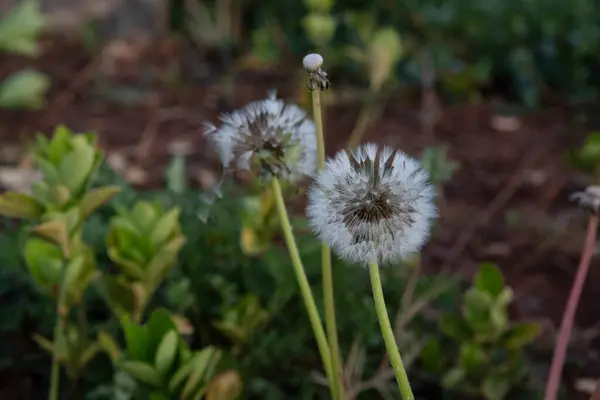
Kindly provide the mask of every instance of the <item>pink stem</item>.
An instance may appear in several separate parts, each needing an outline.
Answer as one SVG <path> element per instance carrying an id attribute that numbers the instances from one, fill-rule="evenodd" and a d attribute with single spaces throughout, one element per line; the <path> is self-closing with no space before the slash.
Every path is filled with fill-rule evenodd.
<path id="1" fill-rule="evenodd" d="M 556 400 L 557 394 L 561 380 L 562 371 L 576 311 L 592 256 L 594 252 L 598 222 L 598 216 L 592 215 L 589 220 L 587 234 L 582 252 L 580 261 L 563 316 L 557 343 L 554 352 L 549 376 L 546 387 L 544 400 Z"/>

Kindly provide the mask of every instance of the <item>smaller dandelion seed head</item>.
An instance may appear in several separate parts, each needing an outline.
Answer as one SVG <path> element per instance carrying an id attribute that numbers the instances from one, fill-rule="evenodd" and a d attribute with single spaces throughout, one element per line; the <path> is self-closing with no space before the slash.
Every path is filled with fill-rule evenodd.
<path id="1" fill-rule="evenodd" d="M 364 264 L 374 261 L 381 263 L 395 262 L 420 249 L 429 234 L 431 223 L 438 213 L 434 204 L 435 191 L 428 178 L 427 174 L 416 160 L 405 154 L 387 147 L 380 148 L 369 143 L 348 154 L 344 151 L 339 152 L 334 158 L 329 160 L 309 191 L 308 219 L 311 226 L 320 239 L 326 243 L 341 257 L 347 260 Z"/>
<path id="2" fill-rule="evenodd" d="M 321 68 L 323 64 L 324 60 L 322 56 L 320 54 L 316 53 L 312 53 L 307 55 L 303 58 L 303 67 L 309 72 L 315 72 Z"/>
<path id="3" fill-rule="evenodd" d="M 306 112 L 293 104 L 289 104 L 277 98 L 275 92 L 270 92 L 266 99 L 250 103 L 241 109 L 228 114 L 223 114 L 220 118 L 221 124 L 219 128 L 212 125 L 207 126 L 206 133 L 215 145 L 219 153 L 223 167 L 228 168 L 234 160 L 237 169 L 249 169 L 256 166 L 259 176 L 269 179 L 272 175 L 291 181 L 296 181 L 305 176 L 312 176 L 316 170 L 316 133 L 314 124 L 307 116 Z"/>

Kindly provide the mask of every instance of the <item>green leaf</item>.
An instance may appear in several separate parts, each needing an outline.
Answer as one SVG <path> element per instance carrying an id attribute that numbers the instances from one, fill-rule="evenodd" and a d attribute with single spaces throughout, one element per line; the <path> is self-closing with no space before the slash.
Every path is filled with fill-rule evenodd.
<path id="1" fill-rule="evenodd" d="M 541 327 L 540 324 L 532 322 L 525 322 L 523 323 L 515 324 L 506 332 L 504 336 L 503 341 L 508 348 L 516 350 L 534 341 L 539 335 L 541 331 Z"/>
<path id="2" fill-rule="evenodd" d="M 26 219 L 27 220 L 35 220 L 40 218 L 43 212 L 43 207 L 33 198 L 24 194 L 16 192 L 4 192 L 0 197 L 0 214 L 9 217 Z"/>
<path id="3" fill-rule="evenodd" d="M 52 341 L 40 335 L 36 334 L 35 333 L 32 337 L 32 338 L 41 348 L 50 354 L 53 355 L 55 351 L 55 347 Z"/>
<path id="4" fill-rule="evenodd" d="M 173 208 L 160 217 L 154 226 L 151 234 L 150 238 L 152 245 L 157 246 L 163 243 L 176 232 L 179 227 L 179 220 L 180 210 L 177 208 Z"/>
<path id="5" fill-rule="evenodd" d="M 162 377 L 166 376 L 172 366 L 177 354 L 179 335 L 175 330 L 171 330 L 165 335 L 163 337 L 156 352 L 154 364 L 156 369 Z"/>
<path id="6" fill-rule="evenodd" d="M 79 303 L 83 295 L 96 274 L 94 255 L 88 248 L 84 248 L 77 256 L 72 257 L 67 265 L 66 269 L 65 284 L 69 303 L 74 304 Z"/>
<path id="7" fill-rule="evenodd" d="M 58 166 L 67 153 L 71 151 L 71 141 L 72 133 L 65 125 L 60 125 L 55 128 L 51 139 L 44 148 L 40 148 L 40 158 L 46 158 L 53 166 Z M 57 172 L 57 176 L 59 176 L 58 171 Z"/>
<path id="8" fill-rule="evenodd" d="M 490 310 L 489 315 L 489 320 L 495 329 L 495 332 L 498 333 L 502 332 L 507 326 L 509 321 L 508 316 L 507 308 L 503 306 L 495 304 Z"/>
<path id="9" fill-rule="evenodd" d="M 87 365 L 102 349 L 101 345 L 96 342 L 87 345 L 80 355 L 77 366 L 80 370 L 84 370 Z"/>
<path id="10" fill-rule="evenodd" d="M 146 324 L 146 328 L 148 333 L 148 347 L 154 356 L 164 336 L 170 331 L 177 331 L 177 328 L 169 312 L 165 309 L 160 309 L 154 310 Z"/>
<path id="11" fill-rule="evenodd" d="M 119 318 L 128 317 L 133 314 L 135 306 L 135 297 L 130 285 L 129 285 L 121 279 L 108 275 L 102 275 L 102 276 L 99 282 L 99 290 L 101 294 L 113 313 Z"/>
<path id="12" fill-rule="evenodd" d="M 147 273 L 146 278 L 147 282 L 152 284 L 157 285 L 163 280 L 170 267 L 176 262 L 177 258 L 177 254 L 170 251 L 166 251 L 162 250 L 154 257 L 147 267 Z"/>
<path id="13" fill-rule="evenodd" d="M 0 51 L 27 56 L 37 56 L 40 50 L 37 41 L 37 37 L 45 26 L 45 19 L 40 9 L 40 5 L 37 1 L 29 0 L 18 3 L 15 7 L 0 23 Z"/>
<path id="14" fill-rule="evenodd" d="M 462 369 L 468 373 L 473 372 L 477 373 L 485 366 L 488 361 L 488 357 L 486 356 L 485 352 L 478 344 L 471 342 L 466 342 L 461 344 L 459 355 L 459 363 Z"/>
<path id="15" fill-rule="evenodd" d="M 93 171 L 92 171 L 95 159 L 96 149 L 87 144 L 76 147 L 62 158 L 58 166 L 59 174 L 63 183 L 66 185 L 74 196 L 79 196 L 88 178 Z"/>
<path id="16" fill-rule="evenodd" d="M 24 257 L 31 275 L 36 284 L 46 288 L 50 286 L 58 284 L 63 263 L 63 257 L 60 249 L 54 245 L 44 240 L 36 238 L 31 238 L 25 243 L 24 252 Z"/>
<path id="17" fill-rule="evenodd" d="M 102 350 L 107 353 L 113 363 L 116 364 L 119 360 L 121 356 L 121 351 L 115 339 L 109 333 L 101 330 L 98 334 L 98 342 Z"/>
<path id="18" fill-rule="evenodd" d="M 205 388 L 198 387 L 202 382 L 206 382 L 211 376 L 215 366 L 221 356 L 221 353 L 213 347 L 208 347 L 199 352 L 197 357 L 195 359 L 193 370 L 181 393 L 182 398 L 187 398 L 192 395 L 198 390 L 205 390 Z"/>
<path id="19" fill-rule="evenodd" d="M 454 388 L 459 386 L 466 378 L 466 372 L 460 368 L 453 368 L 444 375 L 442 379 L 442 386 L 449 388 Z"/>
<path id="20" fill-rule="evenodd" d="M 50 85 L 50 81 L 47 76 L 35 70 L 27 69 L 11 75 L 3 81 L 0 87 L 0 107 L 9 108 L 24 108 L 39 109 L 45 106 L 45 98 L 44 96 Z"/>
<path id="21" fill-rule="evenodd" d="M 60 219 L 54 219 L 40 224 L 36 226 L 32 229 L 33 232 L 59 246 L 63 254 L 67 255 L 69 251 L 69 233 L 67 225 L 65 221 Z"/>
<path id="22" fill-rule="evenodd" d="M 131 220 L 140 232 L 150 232 L 153 228 L 156 221 L 162 211 L 157 205 L 146 201 L 138 201 L 134 206 L 131 215 Z"/>
<path id="23" fill-rule="evenodd" d="M 187 180 L 186 167 L 185 156 L 177 155 L 173 156 L 170 164 L 167 168 L 165 174 L 166 184 L 168 189 L 174 193 L 179 194 L 184 193 L 187 188 Z"/>
<path id="24" fill-rule="evenodd" d="M 83 219 L 93 213 L 97 208 L 108 201 L 113 197 L 121 191 L 120 187 L 115 185 L 111 186 L 107 186 L 94 189 L 86 193 L 81 201 L 80 205 L 81 209 L 81 215 Z"/>
<path id="25" fill-rule="evenodd" d="M 442 314 L 438 320 L 438 326 L 441 331 L 450 337 L 458 341 L 463 341 L 471 337 L 472 333 L 469 327 L 463 319 L 456 315 L 452 314 Z"/>
<path id="26" fill-rule="evenodd" d="M 135 262 L 126 259 L 121 256 L 118 249 L 115 247 L 108 247 L 107 254 L 112 261 L 119 266 L 123 273 L 133 280 L 144 280 L 145 276 L 144 270 Z"/>
<path id="27" fill-rule="evenodd" d="M 122 318 L 121 323 L 124 331 L 127 350 L 130 356 L 137 361 L 151 362 L 151 357 L 149 354 L 149 337 L 147 327 L 141 326 L 127 318 Z"/>
<path id="28" fill-rule="evenodd" d="M 183 365 L 172 375 L 171 379 L 168 384 L 168 390 L 174 393 L 177 389 L 191 373 L 194 369 L 196 362 L 196 358 L 200 355 L 195 355 L 193 358 Z"/>
<path id="29" fill-rule="evenodd" d="M 495 265 L 491 263 L 482 263 L 479 270 L 474 279 L 474 286 L 480 290 L 489 293 L 491 296 L 496 297 L 501 293 L 504 287 L 504 281 L 503 276 L 499 268 Z"/>
<path id="30" fill-rule="evenodd" d="M 119 367 L 137 379 L 143 382 L 156 388 L 160 387 L 161 383 L 161 378 L 157 371 L 150 365 L 146 363 L 138 361 L 123 361 L 119 363 Z"/>
<path id="31" fill-rule="evenodd" d="M 510 389 L 510 382 L 502 376 L 492 375 L 486 377 L 483 382 L 481 386 L 481 390 L 486 400 L 501 400 L 505 399 Z"/>

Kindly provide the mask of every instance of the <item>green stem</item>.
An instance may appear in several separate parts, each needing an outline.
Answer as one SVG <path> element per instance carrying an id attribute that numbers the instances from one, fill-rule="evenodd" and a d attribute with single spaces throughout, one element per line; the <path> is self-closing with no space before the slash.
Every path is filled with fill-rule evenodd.
<path id="1" fill-rule="evenodd" d="M 277 209 L 285 239 L 300 289 L 313 331 L 317 343 L 328 380 L 332 382 L 330 351 L 322 324 L 317 309 L 305 271 L 302 263 L 289 220 L 282 193 L 281 187 L 278 178 L 272 177 L 272 187 L 275 198 Z M 330 390 L 332 390 L 334 385 L 330 385 Z"/>
<path id="2" fill-rule="evenodd" d="M 322 247 L 322 268 L 323 290 L 325 314 L 325 322 L 328 341 L 331 352 L 331 358 L 332 372 L 334 380 L 330 381 L 330 386 L 334 388 L 332 392 L 334 399 L 344 399 L 344 390 L 343 379 L 341 371 L 341 360 L 339 348 L 335 311 L 335 307 L 331 258 L 331 251 L 327 245 L 323 242 Z M 312 90 L 313 117 L 316 129 L 317 141 L 318 165 L 319 170 L 323 169 L 325 164 L 325 146 L 322 116 L 321 98 L 319 90 Z"/>
<path id="3" fill-rule="evenodd" d="M 339 397 L 333 397 L 342 400 L 344 399 L 344 392 L 343 377 L 341 371 L 341 360 L 338 341 L 333 287 L 333 280 L 331 264 L 331 252 L 327 245 L 323 242 L 322 247 L 322 270 L 323 288 L 325 315 L 325 323 L 331 352 L 332 372 L 334 380 L 331 382 L 331 386 L 336 388 L 335 393 Z"/>
<path id="4" fill-rule="evenodd" d="M 65 315 L 64 305 L 66 297 L 66 287 L 65 283 L 67 264 L 67 260 L 65 259 L 61 268 L 61 271 L 59 283 L 59 291 L 57 303 L 56 315 L 53 338 L 54 350 L 52 359 L 51 376 L 49 395 L 49 400 L 59 400 L 60 372 L 59 355 L 57 350 L 60 346 L 58 344 L 63 342 L 63 327 L 66 316 Z"/>
<path id="5" fill-rule="evenodd" d="M 385 303 L 379 271 L 379 266 L 375 261 L 369 264 L 375 306 L 379 321 L 387 352 L 394 371 L 400 392 L 404 400 L 414 400 L 415 398 L 412 392 L 406 371 L 405 370 L 390 322 Z"/>
<path id="6" fill-rule="evenodd" d="M 317 140 L 318 169 L 320 170 L 324 167 L 325 161 L 325 145 L 323 129 L 321 102 L 320 90 L 317 89 L 312 91 L 312 96 L 313 118 L 315 124 Z"/>

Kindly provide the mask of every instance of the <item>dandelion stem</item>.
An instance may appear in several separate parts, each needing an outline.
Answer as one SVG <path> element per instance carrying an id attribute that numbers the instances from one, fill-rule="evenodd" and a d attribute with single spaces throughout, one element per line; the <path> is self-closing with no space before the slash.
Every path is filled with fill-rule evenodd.
<path id="1" fill-rule="evenodd" d="M 328 341 L 331 352 L 331 358 L 332 372 L 334 380 L 330 381 L 330 385 L 333 389 L 334 399 L 344 399 L 344 388 L 341 370 L 341 360 L 339 348 L 335 310 L 333 279 L 331 260 L 331 252 L 326 243 L 322 243 L 322 268 L 323 290 L 325 314 L 325 323 Z M 325 143 L 322 116 L 321 99 L 320 90 L 312 90 L 313 117 L 316 129 L 318 161 L 318 169 L 323 170 L 325 163 Z"/>
<path id="2" fill-rule="evenodd" d="M 597 231 L 599 223 L 599 219 L 597 215 L 592 215 L 589 220 L 587 234 L 582 252 L 580 261 L 563 316 L 556 346 L 554 352 L 549 375 L 546 386 L 544 400 L 555 400 L 559 389 L 563 367 L 574 321 L 575 315 L 593 254 L 596 241 Z"/>
<path id="3" fill-rule="evenodd" d="M 317 145 L 318 167 L 319 170 L 323 169 L 325 162 L 325 146 L 322 117 L 321 102 L 320 90 L 312 90 L 312 96 L 313 118 L 315 124 L 317 140 Z"/>
<path id="4" fill-rule="evenodd" d="M 64 259 L 61 269 L 59 284 L 59 290 L 57 302 L 56 315 L 53 337 L 54 349 L 52 356 L 51 376 L 49 394 L 49 400 L 59 400 L 60 373 L 60 369 L 58 349 L 60 348 L 60 344 L 63 340 L 62 337 L 64 330 L 65 312 L 64 307 L 66 295 L 66 286 L 65 282 L 66 278 L 67 261 Z"/>
<path id="5" fill-rule="evenodd" d="M 379 265 L 375 262 L 371 262 L 369 265 L 375 305 L 388 356 L 394 370 L 399 389 L 402 396 L 403 400 L 414 400 L 415 398 L 412 392 L 406 371 L 404 367 L 398 347 L 396 343 L 394 335 L 386 308 L 379 271 Z"/>
<path id="6" fill-rule="evenodd" d="M 280 184 L 278 178 L 272 177 L 272 187 L 275 198 L 277 209 L 285 239 L 297 279 L 313 331 L 329 382 L 332 382 L 331 355 L 321 320 L 319 316 L 312 292 L 307 278 L 304 269 L 290 223 L 284 201 Z M 334 391 L 334 385 L 329 385 L 333 397 Z"/>

